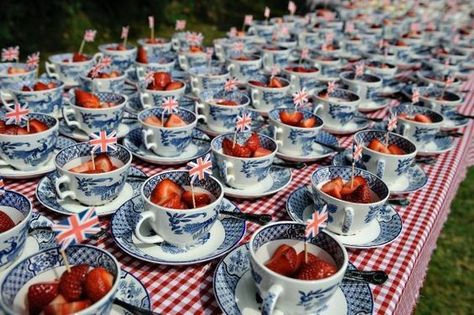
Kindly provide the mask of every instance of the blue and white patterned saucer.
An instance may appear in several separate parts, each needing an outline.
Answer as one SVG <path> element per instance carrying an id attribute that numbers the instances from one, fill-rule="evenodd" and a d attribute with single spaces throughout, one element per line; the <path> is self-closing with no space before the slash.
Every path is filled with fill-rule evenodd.
<path id="1" fill-rule="evenodd" d="M 184 150 L 180 156 L 174 157 L 162 157 L 147 149 L 146 148 L 143 143 L 142 130 L 141 128 L 136 128 L 129 133 L 123 140 L 123 145 L 132 152 L 133 155 L 147 162 L 162 165 L 175 165 L 185 163 L 195 159 L 208 153 L 210 149 L 210 138 L 202 132 L 196 129 L 193 130 L 192 138 L 193 137 L 191 144 Z M 198 139 L 203 139 L 202 141 Z"/>
<path id="2" fill-rule="evenodd" d="M 417 155 L 420 156 L 425 156 L 436 155 L 444 153 L 449 151 L 453 149 L 454 145 L 454 140 L 452 137 L 446 136 L 442 136 L 438 135 L 439 137 L 422 146 L 417 146 Z"/>
<path id="3" fill-rule="evenodd" d="M 248 256 L 248 242 L 234 249 L 219 262 L 216 268 L 213 279 L 213 290 L 218 304 L 224 314 L 229 315 L 257 315 L 261 314 L 260 303 L 256 301 L 261 298 L 257 295 L 257 289 L 251 274 L 250 267 L 250 262 Z M 343 281 L 332 297 L 328 302 L 328 307 L 318 315 L 363 315 L 372 314 L 374 306 L 372 293 L 368 284 L 359 282 L 349 281 Z M 355 266 L 349 263 L 347 269 L 350 270 L 356 270 Z"/>
<path id="4" fill-rule="evenodd" d="M 59 200 L 54 187 L 54 179 L 59 176 L 57 172 L 53 172 L 40 180 L 36 188 L 36 198 L 42 205 L 54 212 L 68 215 L 82 211 L 89 207 L 79 203 L 78 201 L 68 198 L 63 201 Z M 136 196 L 140 195 L 140 191 L 141 185 L 146 178 L 146 174 L 132 165 L 128 171 L 128 175 L 144 177 L 143 179 L 139 178 L 128 178 L 123 188 L 118 197 L 111 202 L 107 204 L 99 206 L 95 206 L 96 213 L 100 216 L 108 215 L 113 213 L 126 202 Z"/>
<path id="5" fill-rule="evenodd" d="M 292 177 L 291 169 L 275 166 L 271 166 L 268 176 L 257 186 L 251 186 L 245 189 L 238 189 L 227 185 L 224 181 L 218 174 L 216 170 L 213 171 L 213 175 L 220 181 L 224 188 L 224 194 L 229 197 L 235 198 L 246 199 L 252 199 L 259 198 L 265 196 L 274 194 L 281 190 L 285 188 L 291 183 Z"/>
<path id="6" fill-rule="evenodd" d="M 386 183 L 389 188 L 391 195 L 407 194 L 419 190 L 425 186 L 428 180 L 428 177 L 424 171 L 419 165 L 415 164 L 409 168 L 407 173 L 399 177 L 397 181 L 388 183 Z M 332 165 L 339 166 L 351 166 L 351 150 L 345 150 L 347 151 L 341 152 L 334 156 L 332 161 Z M 357 162 L 355 166 L 359 168 L 366 169 L 361 163 Z"/>
<path id="7" fill-rule="evenodd" d="M 53 156 L 45 165 L 40 166 L 33 170 L 26 170 L 28 171 L 18 170 L 9 166 L 0 166 L 0 177 L 15 179 L 27 179 L 37 177 L 55 170 L 56 168 L 54 161 L 54 153 Z M 62 136 L 58 136 L 55 151 L 56 153 L 60 150 L 76 143 L 76 141 Z"/>
<path id="8" fill-rule="evenodd" d="M 345 247 L 363 249 L 375 248 L 384 246 L 396 240 L 402 231 L 402 222 L 400 217 L 391 205 L 385 204 L 374 220 L 362 231 L 354 235 L 347 236 L 335 234 L 325 230 L 340 241 Z M 303 223 L 310 219 L 314 209 L 320 209 L 323 205 L 315 205 L 310 192 L 305 185 L 292 192 L 288 198 L 286 204 L 287 213 L 293 221 Z"/>
<path id="9" fill-rule="evenodd" d="M 358 107 L 358 111 L 364 113 L 370 112 L 377 111 L 386 107 L 390 103 L 390 99 L 384 98 L 377 98 L 369 100 L 365 100 L 360 103 Z"/>
<path id="10" fill-rule="evenodd" d="M 324 130 L 334 135 L 343 135 L 352 134 L 368 127 L 369 125 L 369 121 L 364 119 L 360 119 L 356 118 L 357 119 L 352 119 L 352 120 L 343 125 L 337 126 L 332 126 L 325 124 L 323 127 Z"/>
<path id="11" fill-rule="evenodd" d="M 196 264 L 208 261 L 214 259 L 223 255 L 232 249 L 238 244 L 245 234 L 246 228 L 245 221 L 229 217 L 225 217 L 216 221 L 208 234 L 199 240 L 198 244 L 191 247 L 182 248 L 171 245 L 167 243 L 153 244 L 147 244 L 143 243 L 136 238 L 134 234 L 135 227 L 140 218 L 140 214 L 144 211 L 144 204 L 141 196 L 138 196 L 124 203 L 115 213 L 111 221 L 111 230 L 112 236 L 118 246 L 124 251 L 135 258 L 152 263 L 168 265 L 185 265 Z M 240 209 L 228 200 L 224 198 L 221 206 L 221 210 L 240 212 Z M 149 228 L 151 234 L 151 228 Z"/>
<path id="12" fill-rule="evenodd" d="M 315 142 L 312 147 L 312 151 L 308 155 L 304 156 L 298 156 L 286 154 L 279 152 L 276 153 L 276 156 L 284 160 L 292 161 L 297 162 L 311 162 L 319 160 L 327 157 L 336 152 L 319 144 Z M 337 138 L 327 132 L 321 130 L 316 137 L 315 140 L 323 143 L 335 146 L 339 146 L 340 145 Z"/>
<path id="13" fill-rule="evenodd" d="M 466 126 L 469 122 L 469 118 L 464 117 L 460 114 L 455 111 L 451 111 L 450 113 L 444 114 L 443 115 L 445 119 L 442 125 L 441 130 L 445 131 L 449 131 L 458 129 Z"/>
<path id="14" fill-rule="evenodd" d="M 64 136 L 74 139 L 78 141 L 89 141 L 89 136 L 85 132 L 77 128 L 67 126 L 63 119 L 59 124 L 59 133 Z M 119 126 L 117 132 L 117 137 L 122 138 L 126 136 L 130 131 L 140 126 L 137 120 L 128 121 L 127 119 L 127 123 L 122 122 Z"/>
<path id="15" fill-rule="evenodd" d="M 139 279 L 134 276 L 128 272 L 122 269 L 121 274 L 120 281 L 116 295 L 116 298 L 133 305 L 147 310 L 151 310 L 151 301 L 148 293 L 146 289 Z M 128 315 L 131 313 L 126 310 L 118 305 L 114 304 L 111 310 L 110 315 Z"/>

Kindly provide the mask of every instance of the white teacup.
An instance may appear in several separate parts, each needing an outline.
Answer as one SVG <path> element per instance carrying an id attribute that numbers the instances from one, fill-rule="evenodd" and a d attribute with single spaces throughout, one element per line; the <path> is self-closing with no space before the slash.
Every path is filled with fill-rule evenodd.
<path id="1" fill-rule="evenodd" d="M 382 79 L 375 75 L 368 74 L 364 74 L 360 76 L 356 76 L 354 71 L 348 71 L 340 74 L 340 77 L 343 83 L 347 84 L 348 88 L 359 96 L 362 102 L 375 98 L 382 86 Z"/>
<path id="2" fill-rule="evenodd" d="M 290 53 L 290 49 L 285 47 L 278 46 L 272 45 L 267 45 L 262 47 L 262 51 L 263 69 L 270 72 L 273 66 L 283 67 L 288 64 L 288 61 Z"/>
<path id="3" fill-rule="evenodd" d="M 210 90 L 222 90 L 226 82 L 230 75 L 228 70 L 224 67 L 216 67 L 203 66 L 199 67 L 193 67 L 188 70 L 190 77 L 191 87 L 192 91 L 195 95 L 199 95 L 202 92 Z"/>
<path id="4" fill-rule="evenodd" d="M 137 47 L 132 45 L 127 45 L 126 50 L 117 50 L 109 49 L 117 46 L 119 44 L 114 43 L 110 44 L 103 44 L 98 47 L 101 52 L 104 56 L 108 56 L 112 58 L 112 63 L 111 65 L 112 69 L 117 69 L 122 72 L 126 72 L 133 64 L 136 59 L 137 55 Z"/>
<path id="5" fill-rule="evenodd" d="M 121 73 L 121 74 L 115 77 L 107 78 L 91 78 L 85 75 L 80 76 L 80 85 L 82 89 L 91 92 L 102 92 L 121 93 L 123 89 L 125 83 L 126 75 L 125 73 Z"/>
<path id="6" fill-rule="evenodd" d="M 203 52 L 182 51 L 178 53 L 178 61 L 180 66 L 184 71 L 188 71 L 190 68 L 206 66 L 209 62 L 206 52 Z"/>
<path id="7" fill-rule="evenodd" d="M 64 53 L 50 56 L 45 64 L 45 69 L 49 77 L 57 79 L 63 82 L 67 86 L 76 86 L 80 84 L 80 76 L 87 75 L 87 74 L 95 63 L 96 63 L 102 58 L 103 54 L 101 53 L 97 53 L 92 57 L 85 61 L 76 62 L 72 62 L 73 53 Z"/>
<path id="8" fill-rule="evenodd" d="M 16 63 L 9 62 L 5 63 L 0 63 L 0 89 L 9 89 L 14 88 L 21 89 L 21 83 L 27 83 L 32 82 L 37 76 L 38 72 L 37 68 L 32 69 L 28 67 L 25 63 Z M 21 68 L 26 72 L 22 73 L 9 74 L 8 71 L 9 68 Z"/>
<path id="9" fill-rule="evenodd" d="M 360 102 L 360 99 L 358 95 L 348 90 L 342 89 L 335 89 L 328 97 L 326 88 L 322 90 L 318 91 L 314 94 L 315 102 L 314 113 L 321 117 L 327 127 L 328 126 L 332 127 L 343 126 L 352 120 L 357 112 L 357 109 Z"/>
<path id="10" fill-rule="evenodd" d="M 172 46 L 172 45 L 171 41 L 163 38 L 155 38 L 155 42 L 154 43 L 150 43 L 148 42 L 150 38 L 145 38 L 147 39 L 140 39 L 137 41 L 139 45 L 145 48 L 146 48 L 148 58 L 152 57 L 157 57 L 163 53 L 163 52 L 167 52 L 171 50 Z"/>
<path id="11" fill-rule="evenodd" d="M 152 58 L 148 58 L 148 63 L 141 63 L 137 61 L 135 63 L 135 67 L 136 75 L 139 81 L 141 81 L 145 79 L 147 73 L 152 72 L 166 72 L 171 73 L 175 67 L 176 61 L 175 56 L 171 52 L 166 54 L 162 54 L 157 57 Z"/>
<path id="12" fill-rule="evenodd" d="M 280 77 L 276 77 L 281 81 L 283 86 L 278 88 L 262 86 L 257 85 L 251 81 L 248 82 L 253 107 L 261 111 L 269 111 L 275 108 L 279 105 L 288 94 L 289 88 L 290 86 L 288 81 Z M 266 83 L 270 81 L 270 75 L 257 75 L 251 79 L 267 84 Z"/>
<path id="13" fill-rule="evenodd" d="M 241 82 L 246 82 L 258 73 L 261 69 L 262 65 L 262 60 L 260 56 L 254 55 L 248 55 L 250 56 L 244 55 L 246 56 L 241 56 L 227 59 L 228 69 L 230 72 L 231 76 L 235 77 Z M 242 60 L 238 58 L 246 58 L 246 60 Z"/>
<path id="14" fill-rule="evenodd" d="M 320 75 L 320 70 L 316 67 L 310 67 L 306 65 L 291 64 L 281 70 L 290 83 L 289 93 L 293 94 L 300 89 L 305 88 L 311 95 L 319 85 L 318 79 Z M 302 68 L 306 69 L 305 72 L 297 71 Z"/>
<path id="15" fill-rule="evenodd" d="M 181 87 L 177 89 L 167 91 L 147 89 L 144 81 L 140 81 L 140 85 L 145 86 L 140 92 L 140 100 L 142 105 L 144 109 L 148 109 L 154 107 L 160 107 L 165 97 L 174 97 L 179 100 L 185 93 L 186 89 L 186 85 L 185 81 L 173 79 L 173 81 L 178 81 L 182 83 Z"/>

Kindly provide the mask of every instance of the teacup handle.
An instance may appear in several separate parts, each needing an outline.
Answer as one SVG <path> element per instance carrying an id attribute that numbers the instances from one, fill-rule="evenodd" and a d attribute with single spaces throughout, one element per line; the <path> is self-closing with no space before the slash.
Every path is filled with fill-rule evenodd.
<path id="1" fill-rule="evenodd" d="M 69 118 L 69 114 L 75 114 L 75 110 L 71 107 L 65 106 L 62 109 L 63 117 L 65 121 L 68 126 L 73 127 L 80 128 L 80 124 L 78 121 L 72 120 Z"/>
<path id="2" fill-rule="evenodd" d="M 99 52 L 97 53 L 95 53 L 93 57 L 94 62 L 97 63 L 103 58 L 103 53 Z"/>
<path id="3" fill-rule="evenodd" d="M 1 159 L 0 160 L 0 166 L 9 166 L 9 164 L 5 161 Z"/>
<path id="4" fill-rule="evenodd" d="M 148 93 L 141 92 L 140 95 L 140 100 L 143 108 L 146 109 L 153 107 L 152 101 L 151 99 L 151 95 Z"/>
<path id="5" fill-rule="evenodd" d="M 48 76 L 54 79 L 59 79 L 59 77 L 57 73 L 56 72 L 56 67 L 55 65 L 51 63 L 46 61 L 45 64 L 45 69 L 47 73 Z"/>
<path id="6" fill-rule="evenodd" d="M 0 93 L 0 97 L 2 102 L 6 108 L 17 102 L 17 99 L 15 94 L 10 91 L 2 90 Z"/>
<path id="7" fill-rule="evenodd" d="M 400 126 L 399 130 L 401 135 L 404 136 L 405 136 L 405 135 L 410 129 L 410 125 L 409 125 L 405 123 L 401 123 Z"/>
<path id="8" fill-rule="evenodd" d="M 228 71 L 230 72 L 231 76 L 236 76 L 236 72 L 235 74 L 236 69 L 235 64 L 229 64 L 227 68 Z"/>
<path id="9" fill-rule="evenodd" d="M 353 222 L 354 212 L 353 208 L 349 207 L 346 207 L 344 210 L 344 217 L 342 227 L 342 232 L 344 233 L 348 233 L 352 226 Z"/>
<path id="10" fill-rule="evenodd" d="M 257 89 L 251 89 L 251 93 L 252 103 L 255 108 L 257 108 L 260 104 L 260 100 L 258 98 L 259 94 L 260 96 L 260 91 Z"/>
<path id="11" fill-rule="evenodd" d="M 275 284 L 270 287 L 270 288 L 265 294 L 263 298 L 261 315 L 269 315 L 273 314 L 276 304 L 280 294 L 283 292 L 283 288 L 281 285 Z"/>
<path id="12" fill-rule="evenodd" d="M 281 127 L 275 126 L 274 125 L 274 130 L 273 132 L 275 141 L 279 147 L 280 146 L 283 144 L 283 143 L 281 139 L 281 136 L 283 132 L 283 129 Z"/>
<path id="13" fill-rule="evenodd" d="M 199 82 L 198 78 L 194 77 L 192 77 L 191 80 L 191 85 L 192 91 L 195 95 L 199 95 L 201 92 L 202 91 L 198 88 L 198 84 Z"/>
<path id="14" fill-rule="evenodd" d="M 270 69 L 272 65 L 271 58 L 272 58 L 271 54 L 267 54 L 269 53 L 263 55 L 263 63 L 264 69 L 266 68 Z"/>
<path id="15" fill-rule="evenodd" d="M 184 55 L 178 55 L 178 61 L 181 68 L 185 71 L 187 71 L 188 70 L 188 66 L 186 58 Z"/>
<path id="16" fill-rule="evenodd" d="M 317 114 L 318 111 L 322 109 L 324 105 L 320 103 L 316 105 L 313 110 L 313 114 Z"/>
<path id="17" fill-rule="evenodd" d="M 225 176 L 226 182 L 230 183 L 235 181 L 235 176 L 229 173 L 233 171 L 233 165 L 232 163 L 228 161 L 224 161 L 225 167 Z"/>
<path id="18" fill-rule="evenodd" d="M 153 135 L 153 134 L 152 130 L 148 129 L 142 129 L 142 133 L 144 142 L 146 149 L 150 150 L 155 149 L 157 148 L 157 144 L 149 141 L 148 138 Z"/>
<path id="19" fill-rule="evenodd" d="M 380 178 L 382 178 L 385 171 L 385 160 L 382 159 L 377 161 L 376 170 L 376 175 Z"/>
<path id="20" fill-rule="evenodd" d="M 172 38 L 171 41 L 173 50 L 178 51 L 180 47 L 179 46 L 179 40 L 175 38 Z"/>
<path id="21" fill-rule="evenodd" d="M 220 61 L 224 61 L 225 57 L 224 56 L 223 48 L 221 44 L 215 44 L 214 46 L 216 55 Z"/>
<path id="22" fill-rule="evenodd" d="M 141 213 L 141 217 L 137 224 L 135 228 L 135 236 L 141 241 L 145 243 L 152 244 L 164 242 L 164 239 L 160 236 L 156 234 L 157 235 L 149 236 L 145 236 L 141 235 L 140 230 L 141 225 L 147 220 L 150 219 L 155 220 L 155 216 L 153 212 L 149 211 L 144 211 L 146 212 Z"/>
<path id="23" fill-rule="evenodd" d="M 61 184 L 66 184 L 70 183 L 70 179 L 68 176 L 64 175 L 62 175 L 62 176 L 56 179 L 55 182 L 55 188 L 56 192 L 59 197 L 59 199 L 63 200 L 69 197 L 73 199 L 76 199 L 76 194 L 72 191 L 68 190 L 62 191 L 60 187 Z"/>
<path id="24" fill-rule="evenodd" d="M 296 91 L 297 90 L 296 83 L 298 79 L 296 75 L 292 74 L 290 76 L 290 85 L 289 89 L 292 91 Z"/>

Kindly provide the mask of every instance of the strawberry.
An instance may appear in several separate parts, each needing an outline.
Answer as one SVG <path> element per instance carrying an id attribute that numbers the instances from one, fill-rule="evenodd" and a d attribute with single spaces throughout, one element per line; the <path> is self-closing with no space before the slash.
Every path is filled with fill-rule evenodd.
<path id="1" fill-rule="evenodd" d="M 111 160 L 109 156 L 105 153 L 101 153 L 94 158 L 95 168 L 95 170 L 99 170 L 102 172 L 110 172 L 116 169 L 117 169 Z"/>
<path id="2" fill-rule="evenodd" d="M 347 195 L 352 193 L 358 186 L 367 184 L 367 181 L 361 176 L 355 176 L 352 183 L 352 180 L 348 180 L 343 186 L 341 191 L 341 195 Z"/>
<path id="3" fill-rule="evenodd" d="M 109 292 L 113 285 L 114 279 L 113 275 L 106 270 L 105 268 L 101 267 L 96 267 L 90 271 L 87 275 L 85 279 L 84 288 L 85 293 L 92 302 L 96 302 L 102 298 Z"/>
<path id="4" fill-rule="evenodd" d="M 241 157 L 246 158 L 251 157 L 252 153 L 249 148 L 244 145 L 239 145 L 241 144 L 235 143 L 235 144 L 231 142 L 232 154 L 232 156 L 237 157 Z"/>
<path id="5" fill-rule="evenodd" d="M 57 87 L 57 84 L 53 82 L 51 82 L 46 85 L 49 87 L 47 88 L 52 89 Z"/>
<path id="6" fill-rule="evenodd" d="M 0 233 L 6 232 L 7 231 L 14 227 L 15 227 L 15 223 L 13 221 L 4 211 L 0 210 Z"/>
<path id="7" fill-rule="evenodd" d="M 74 314 L 84 309 L 85 309 L 91 305 L 91 302 L 88 300 L 80 300 L 82 301 L 78 301 L 70 303 L 55 304 L 51 304 L 45 307 L 43 311 L 44 315 L 65 315 Z"/>
<path id="8" fill-rule="evenodd" d="M 287 245 L 281 245 L 275 252 L 270 260 L 265 263 L 266 267 L 275 272 L 282 275 L 289 276 L 293 274 L 297 270 L 298 266 L 298 256 L 295 249 Z"/>
<path id="9" fill-rule="evenodd" d="M 28 92 L 32 91 L 32 89 L 27 86 L 23 86 L 21 90 L 21 91 Z"/>
<path id="10" fill-rule="evenodd" d="M 238 104 L 238 103 L 232 100 L 227 100 L 223 99 L 225 100 L 219 100 L 215 103 L 218 105 L 233 106 L 239 105 Z"/>
<path id="11" fill-rule="evenodd" d="M 80 89 L 75 89 L 75 99 L 76 105 L 87 108 L 100 108 L 100 99 L 95 95 L 91 93 L 84 91 Z"/>
<path id="12" fill-rule="evenodd" d="M 89 59 L 86 55 L 78 53 L 74 53 L 73 55 L 72 62 L 80 62 L 89 60 Z"/>
<path id="13" fill-rule="evenodd" d="M 372 139 L 369 144 L 368 147 L 368 148 L 381 153 L 390 154 L 390 152 L 388 149 L 380 140 L 376 139 Z"/>
<path id="14" fill-rule="evenodd" d="M 188 207 L 182 200 L 178 195 L 174 194 L 169 198 L 167 199 L 162 203 L 160 205 L 167 208 L 176 209 L 188 209 Z"/>
<path id="15" fill-rule="evenodd" d="M 370 203 L 371 201 L 371 195 L 369 186 L 366 184 L 362 185 L 359 185 L 352 193 L 345 195 L 342 196 L 342 199 L 350 202 L 357 203 Z"/>
<path id="16" fill-rule="evenodd" d="M 18 67 L 10 67 L 7 69 L 7 73 L 10 74 L 19 74 L 26 73 L 26 70 L 22 68 Z"/>
<path id="17" fill-rule="evenodd" d="M 179 116 L 175 114 L 171 114 L 167 120 L 164 126 L 165 127 L 170 128 L 174 128 L 179 127 L 186 126 L 186 122 L 182 120 Z"/>
<path id="18" fill-rule="evenodd" d="M 283 86 L 283 84 L 281 80 L 275 77 L 273 77 L 272 79 L 271 77 L 269 84 L 268 83 L 267 87 L 274 88 L 282 88 Z"/>
<path id="19" fill-rule="evenodd" d="M 79 265 L 73 266 L 69 272 L 66 270 L 62 275 L 59 282 L 59 292 L 68 302 L 79 301 L 83 293 L 83 284 L 90 266 L 86 264 L 81 264 Z"/>
<path id="20" fill-rule="evenodd" d="M 44 123 L 36 119 L 32 119 L 30 120 L 29 121 L 29 127 L 30 133 L 37 133 L 48 130 L 48 126 Z"/>
<path id="21" fill-rule="evenodd" d="M 341 177 L 336 177 L 322 186 L 320 190 L 327 194 L 339 199 L 341 198 L 341 193 L 343 186 L 343 181 Z"/>
<path id="22" fill-rule="evenodd" d="M 432 121 L 430 117 L 426 115 L 422 114 L 417 114 L 414 116 L 414 120 L 417 122 L 424 123 L 432 123 Z"/>
<path id="23" fill-rule="evenodd" d="M 36 82 L 33 86 L 33 90 L 36 91 L 47 90 L 50 88 L 47 85 L 41 82 Z"/>
<path id="24" fill-rule="evenodd" d="M 248 83 L 256 86 L 264 87 L 267 85 L 264 83 L 259 81 L 253 80 L 249 80 Z"/>
<path id="25" fill-rule="evenodd" d="M 139 47 L 137 54 L 137 59 L 136 57 L 137 62 L 142 63 L 148 63 L 147 60 L 147 52 L 143 47 Z"/>
<path id="26" fill-rule="evenodd" d="M 210 204 L 212 201 L 211 197 L 206 193 L 200 193 L 194 192 L 194 198 L 196 206 L 196 208 L 202 207 Z M 185 191 L 182 196 L 182 199 L 186 204 L 189 208 L 194 208 L 193 205 L 193 195 L 191 191 Z"/>
<path id="27" fill-rule="evenodd" d="M 202 52 L 202 48 L 199 46 L 197 46 L 193 45 L 189 47 L 189 51 L 193 53 L 198 52 Z"/>
<path id="28" fill-rule="evenodd" d="M 153 86 L 163 89 L 171 82 L 171 75 L 167 72 L 155 72 L 153 75 L 154 80 L 152 84 L 153 84 Z"/>
<path id="29" fill-rule="evenodd" d="M 245 145 L 253 154 L 260 146 L 261 148 L 261 145 L 259 137 L 257 133 L 253 132 L 250 137 L 249 137 L 245 143 Z"/>
<path id="30" fill-rule="evenodd" d="M 406 154 L 406 152 L 398 146 L 396 144 L 392 144 L 388 146 L 388 150 L 389 150 L 391 154 L 398 155 L 402 155 Z"/>
<path id="31" fill-rule="evenodd" d="M 272 153 L 273 152 L 265 148 L 261 147 L 260 147 L 253 153 L 253 157 L 260 157 L 268 155 Z"/>
<path id="32" fill-rule="evenodd" d="M 228 139 L 229 138 L 224 138 L 222 144 L 223 153 L 227 155 L 233 156 L 233 144 L 232 140 Z"/>
<path id="33" fill-rule="evenodd" d="M 156 126 L 159 127 L 163 127 L 163 123 L 162 123 L 161 119 L 156 116 L 152 115 L 154 116 L 150 116 L 145 119 L 144 118 L 144 122 L 150 125 Z"/>
<path id="34" fill-rule="evenodd" d="M 297 274 L 296 278 L 302 280 L 317 280 L 326 278 L 331 276 L 335 274 L 337 270 L 336 266 L 321 259 L 317 258 L 317 261 L 313 262 L 310 264 L 304 264 L 300 269 Z"/>
<path id="35" fill-rule="evenodd" d="M 184 191 L 183 188 L 170 179 L 165 179 L 159 183 L 153 190 L 150 197 L 150 201 L 155 204 L 160 205 L 168 199 L 174 195 L 178 195 L 180 199 Z"/>
<path id="36" fill-rule="evenodd" d="M 311 264 L 315 262 L 319 259 L 318 257 L 308 252 L 307 255 L 307 261 L 305 251 L 300 251 L 302 252 L 298 253 L 297 260 L 297 270 L 299 270 L 303 265 L 307 264 Z"/>
<path id="37" fill-rule="evenodd" d="M 283 111 L 279 113 L 279 116 L 282 123 L 293 126 L 298 126 L 303 118 L 303 113 L 295 111 L 296 112 L 291 112 Z"/>
<path id="38" fill-rule="evenodd" d="M 398 113 L 398 118 L 405 119 L 409 119 L 408 116 L 408 114 L 406 113 L 400 113 L 399 115 Z"/>
<path id="39" fill-rule="evenodd" d="M 175 90 L 183 87 L 183 83 L 178 81 L 173 81 L 171 82 L 167 85 L 165 89 L 166 91 Z"/>
<path id="40" fill-rule="evenodd" d="M 317 121 L 315 117 L 310 117 L 312 118 L 305 119 L 300 121 L 300 127 L 307 128 L 312 128 L 316 126 L 316 123 Z"/>
<path id="41" fill-rule="evenodd" d="M 57 297 L 59 293 L 58 290 L 58 282 L 46 282 L 44 283 L 37 283 L 29 286 L 27 296 L 28 305 L 29 313 L 31 315 L 39 314 L 43 309 L 46 306 Z"/>

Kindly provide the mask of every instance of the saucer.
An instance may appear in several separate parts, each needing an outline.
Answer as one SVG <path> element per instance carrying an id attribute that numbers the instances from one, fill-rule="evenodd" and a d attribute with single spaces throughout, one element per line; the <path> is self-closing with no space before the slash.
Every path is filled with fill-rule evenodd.
<path id="1" fill-rule="evenodd" d="M 243 314 L 248 315 L 257 315 L 261 314 L 260 304 L 257 299 L 261 300 L 257 293 L 257 289 L 251 274 L 250 262 L 248 256 L 248 242 L 234 249 L 219 262 L 214 273 L 213 282 L 213 287 L 214 295 L 219 306 L 224 314 L 233 315 Z M 329 300 L 327 306 L 319 315 L 341 315 L 372 314 L 374 307 L 372 292 L 368 284 L 360 282 L 348 281 L 343 280 L 339 287 L 334 294 Z M 355 266 L 349 262 L 346 270 L 356 270 Z"/>
<path id="2" fill-rule="evenodd" d="M 57 196 L 55 190 L 53 179 L 58 177 L 58 173 L 54 172 L 44 177 L 38 182 L 36 190 L 36 198 L 42 205 L 54 212 L 68 215 L 80 212 L 90 207 L 82 204 L 77 201 L 67 197 L 64 201 L 60 201 Z M 120 207 L 129 200 L 136 196 L 140 195 L 140 189 L 142 184 L 146 178 L 141 179 L 133 178 L 127 178 L 127 180 L 122 191 L 121 191 L 116 199 L 104 205 L 94 207 L 98 216 L 102 216 L 112 214 Z M 146 177 L 146 174 L 132 165 L 128 171 L 128 175 L 138 176 L 142 176 Z"/>
<path id="3" fill-rule="evenodd" d="M 124 146 L 132 152 L 132 154 L 140 159 L 150 163 L 162 165 L 175 165 L 185 163 L 195 159 L 208 153 L 210 149 L 210 138 L 202 132 L 196 129 L 193 130 L 192 138 L 193 137 L 191 144 L 177 157 L 166 157 L 160 156 L 145 148 L 142 135 L 141 128 L 136 128 L 129 133 L 124 139 L 123 142 Z M 205 140 L 198 140 L 203 139 Z"/>
<path id="4" fill-rule="evenodd" d="M 401 176 L 394 182 L 386 183 L 390 191 L 391 195 L 406 194 L 414 192 L 424 187 L 428 181 L 428 177 L 422 168 L 418 164 L 414 164 L 408 169 L 408 173 Z M 349 160 L 351 157 L 351 150 L 345 150 L 347 151 L 341 152 L 334 156 L 332 161 L 332 165 L 339 166 L 351 166 L 351 162 Z M 366 168 L 358 161 L 355 166 L 362 169 Z"/>
<path id="5" fill-rule="evenodd" d="M 56 168 L 54 161 L 54 153 L 53 157 L 45 164 L 34 169 L 25 171 L 18 170 L 10 166 L 0 166 L 0 177 L 12 179 L 27 179 L 37 177 L 55 170 Z M 76 141 L 62 136 L 58 136 L 57 141 L 55 152 L 57 153 L 60 150 L 71 145 L 76 144 Z"/>
<path id="6" fill-rule="evenodd" d="M 122 269 L 121 270 L 120 283 L 119 283 L 116 295 L 115 297 L 120 300 L 133 305 L 147 310 L 151 310 L 151 301 L 148 293 L 145 287 L 142 282 L 130 273 Z M 110 315 L 127 315 L 131 313 L 120 306 L 113 304 Z"/>
<path id="7" fill-rule="evenodd" d="M 417 146 L 417 155 L 420 156 L 425 156 L 436 155 L 444 153 L 449 151 L 453 149 L 454 145 L 454 141 L 452 137 L 446 136 L 439 136 L 439 138 L 436 138 L 428 143 L 427 143 L 422 146 Z"/>
<path id="8" fill-rule="evenodd" d="M 89 141 L 89 136 L 83 131 L 74 127 L 72 128 L 66 125 L 65 120 L 59 122 L 59 133 L 64 136 L 72 138 L 78 141 Z M 117 130 L 117 137 L 122 138 L 126 136 L 129 132 L 139 126 L 138 121 L 134 120 L 133 122 L 129 123 L 121 123 Z"/>
<path id="9" fill-rule="evenodd" d="M 328 157 L 336 151 L 334 151 L 321 145 L 317 143 L 313 143 L 311 147 L 311 152 L 307 155 L 303 156 L 299 156 L 291 155 L 279 152 L 276 153 L 276 156 L 284 160 L 292 161 L 297 162 L 310 162 L 322 159 Z M 321 130 L 314 139 L 318 141 L 327 144 L 338 146 L 340 145 L 336 137 L 326 132 Z"/>
<path id="10" fill-rule="evenodd" d="M 217 220 L 207 235 L 198 240 L 198 244 L 185 247 L 177 247 L 167 243 L 149 244 L 143 243 L 136 238 L 134 234 L 135 226 L 140 218 L 140 213 L 144 211 L 144 204 L 141 196 L 138 196 L 124 203 L 115 213 L 111 221 L 111 234 L 117 245 L 126 253 L 138 259 L 156 264 L 167 265 L 186 265 L 202 263 L 214 259 L 223 255 L 228 252 L 236 246 L 244 236 L 246 229 L 244 220 L 227 217 Z M 223 198 L 221 210 L 240 212 L 240 209 L 228 200 Z"/>
<path id="11" fill-rule="evenodd" d="M 198 121 L 197 126 L 196 128 L 200 130 L 206 134 L 211 137 L 215 137 L 220 135 L 223 134 L 230 133 L 229 131 L 223 132 L 219 132 L 209 128 L 209 127 L 206 123 L 202 121 Z M 261 117 L 259 113 L 255 111 L 249 110 L 248 112 L 251 114 L 252 118 L 251 130 L 256 130 L 260 129 L 264 126 L 264 122 L 263 117 Z"/>
<path id="12" fill-rule="evenodd" d="M 257 186 L 253 186 L 243 189 L 234 188 L 225 184 L 224 180 L 219 176 L 217 171 L 214 168 L 214 176 L 220 181 L 223 186 L 225 195 L 232 198 L 251 199 L 258 198 L 274 194 L 281 190 L 285 188 L 291 183 L 292 177 L 291 169 L 275 166 L 271 166 L 268 176 Z"/>
<path id="13" fill-rule="evenodd" d="M 335 135 L 343 135 L 352 134 L 368 127 L 369 125 L 369 121 L 364 119 L 359 119 L 355 118 L 357 119 L 352 119 L 352 120 L 343 125 L 337 126 L 331 126 L 327 124 L 323 125 L 323 129 L 328 132 Z"/>
<path id="14" fill-rule="evenodd" d="M 358 107 L 358 111 L 363 113 L 377 111 L 386 107 L 390 102 L 390 100 L 385 98 L 374 98 L 376 99 L 366 100 L 361 102 Z"/>
<path id="15" fill-rule="evenodd" d="M 402 223 L 401 218 L 391 205 L 385 204 L 380 211 L 366 228 L 354 235 L 345 236 L 334 233 L 326 229 L 325 231 L 339 240 L 345 247 L 363 249 L 375 248 L 384 246 L 396 240 L 402 231 Z M 315 208 L 321 208 L 323 205 L 315 205 L 311 194 L 305 185 L 290 193 L 286 203 L 286 210 L 291 219 L 296 222 L 303 223 L 310 219 Z M 329 221 L 331 220 L 331 205 L 328 205 Z"/>
<path id="16" fill-rule="evenodd" d="M 442 125 L 441 130 L 446 131 L 456 130 L 456 129 L 464 127 L 469 124 L 469 118 L 466 118 L 454 111 L 447 113 L 443 114 L 443 115 L 445 119 Z"/>

